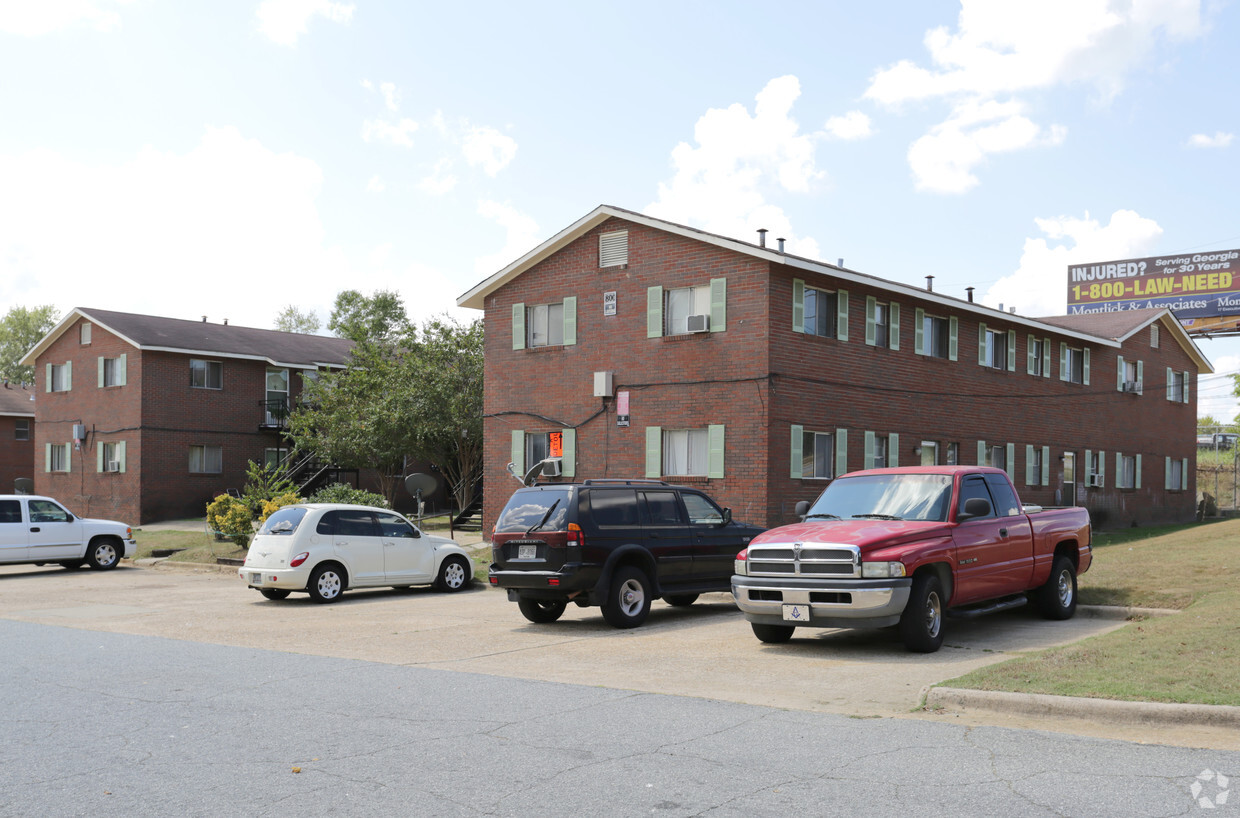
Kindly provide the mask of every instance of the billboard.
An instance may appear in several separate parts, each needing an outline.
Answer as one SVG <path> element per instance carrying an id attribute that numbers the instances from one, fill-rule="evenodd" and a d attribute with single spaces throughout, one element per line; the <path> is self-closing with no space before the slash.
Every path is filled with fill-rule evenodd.
<path id="1" fill-rule="evenodd" d="M 1162 257 L 1139 258 L 1068 266 L 1068 314 L 1081 314 L 1109 312 L 1155 307 L 1171 309 L 1180 321 L 1220 316 L 1240 315 L 1240 250 L 1227 250 Z"/>

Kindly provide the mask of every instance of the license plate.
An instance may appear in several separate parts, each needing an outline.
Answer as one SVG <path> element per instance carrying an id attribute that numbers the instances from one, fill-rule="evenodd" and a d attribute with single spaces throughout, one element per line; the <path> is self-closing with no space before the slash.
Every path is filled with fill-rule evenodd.
<path id="1" fill-rule="evenodd" d="M 537 555 L 537 546 L 532 544 L 527 545 L 519 545 L 518 552 L 518 559 L 527 560 L 536 559 Z"/>
<path id="2" fill-rule="evenodd" d="M 262 577 L 261 573 L 251 573 L 250 578 L 251 584 L 256 585 L 262 585 Z"/>
<path id="3" fill-rule="evenodd" d="M 782 616 L 783 620 L 793 622 L 809 622 L 811 618 L 809 605 L 786 604 L 782 606 Z"/>

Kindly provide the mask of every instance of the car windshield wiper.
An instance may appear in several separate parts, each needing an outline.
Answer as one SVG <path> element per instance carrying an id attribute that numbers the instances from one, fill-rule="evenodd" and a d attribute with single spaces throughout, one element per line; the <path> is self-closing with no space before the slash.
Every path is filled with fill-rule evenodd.
<path id="1" fill-rule="evenodd" d="M 812 513 L 806 515 L 805 519 L 815 518 L 834 519 L 842 519 L 838 516 L 833 514 L 827 513 Z"/>
<path id="2" fill-rule="evenodd" d="M 533 532 L 541 528 L 548 520 L 560 501 L 558 498 L 548 509 L 539 522 L 525 532 L 525 536 L 527 536 Z"/>
<path id="3" fill-rule="evenodd" d="M 857 518 L 872 519 L 895 520 L 903 520 L 904 518 L 898 516 L 886 514 L 871 513 L 869 514 L 856 514 L 851 516 L 855 519 Z"/>

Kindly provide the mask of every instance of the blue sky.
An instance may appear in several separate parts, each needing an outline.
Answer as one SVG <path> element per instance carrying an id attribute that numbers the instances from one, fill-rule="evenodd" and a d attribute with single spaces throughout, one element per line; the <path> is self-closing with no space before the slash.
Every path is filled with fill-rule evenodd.
<path id="1" fill-rule="evenodd" d="M 1067 264 L 1240 247 L 1233 197 L 1240 186 L 1235 45 L 1240 36 L 1235 5 L 1213 0 L 1103 0 L 734 3 L 425 3 L 366 0 L 257 0 L 190 3 L 162 0 L 0 0 L 0 306 L 89 306 L 266 327 L 287 304 L 326 316 L 339 289 L 397 289 L 417 319 L 441 312 L 474 317 L 454 304 L 457 296 L 603 202 L 748 240 L 760 226 L 788 240 L 787 250 L 890 279 L 958 294 L 973 285 L 980 301 L 1035 316 L 1064 313 Z M 1230 418 L 1238 412 L 1227 375 L 1240 369 L 1240 340 L 1199 342 L 1218 372 L 1199 383 L 1200 412 Z"/>

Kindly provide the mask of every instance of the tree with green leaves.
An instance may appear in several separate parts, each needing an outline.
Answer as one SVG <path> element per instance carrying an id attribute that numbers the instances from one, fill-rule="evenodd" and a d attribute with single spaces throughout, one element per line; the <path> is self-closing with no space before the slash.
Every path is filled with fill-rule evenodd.
<path id="1" fill-rule="evenodd" d="M 321 323 L 317 314 L 312 311 L 303 311 L 294 305 L 288 305 L 278 314 L 275 320 L 275 329 L 280 331 L 307 334 L 315 334 L 321 329 Z"/>
<path id="2" fill-rule="evenodd" d="M 371 296 L 366 296 L 356 290 L 345 290 L 338 293 L 327 327 L 338 337 L 348 338 L 359 344 L 378 344 L 386 346 L 397 346 L 405 343 L 405 337 L 414 331 L 409 321 L 400 295 L 394 291 L 378 290 Z"/>
<path id="3" fill-rule="evenodd" d="M 56 309 L 49 304 L 32 308 L 14 307 L 0 320 L 0 378 L 15 382 L 34 382 L 34 367 L 20 365 L 20 361 L 33 346 L 37 343 L 56 325 L 58 318 Z"/>

